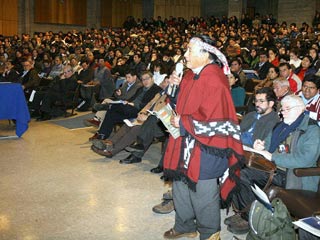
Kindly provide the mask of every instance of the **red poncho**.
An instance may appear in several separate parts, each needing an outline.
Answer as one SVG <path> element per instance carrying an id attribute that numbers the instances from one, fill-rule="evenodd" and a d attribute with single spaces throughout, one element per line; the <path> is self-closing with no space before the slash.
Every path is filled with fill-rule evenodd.
<path id="1" fill-rule="evenodd" d="M 188 183 L 191 188 L 195 189 L 195 185 L 198 181 L 200 172 L 200 166 L 201 146 L 207 147 L 213 154 L 228 157 L 229 171 L 229 176 L 223 184 L 221 188 L 221 196 L 224 208 L 231 200 L 229 194 L 234 188 L 240 172 L 240 162 L 243 158 L 243 152 L 242 145 L 240 141 L 240 129 L 236 115 L 235 109 L 230 92 L 228 81 L 222 70 L 216 64 L 209 64 L 202 69 L 197 77 L 191 70 L 187 71 L 180 85 L 176 108 L 176 112 L 181 116 L 180 120 L 183 126 L 186 130 L 195 140 L 195 144 L 189 159 L 187 168 L 184 161 L 182 146 L 184 140 L 182 136 L 174 140 L 170 135 L 164 158 L 164 163 L 165 175 L 176 180 L 182 180 Z"/>

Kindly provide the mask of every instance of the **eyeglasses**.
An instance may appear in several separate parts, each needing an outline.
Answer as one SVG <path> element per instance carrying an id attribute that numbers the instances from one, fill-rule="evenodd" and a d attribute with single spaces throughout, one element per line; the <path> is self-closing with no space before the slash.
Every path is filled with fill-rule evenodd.
<path id="1" fill-rule="evenodd" d="M 144 78 L 141 78 L 142 81 L 146 81 L 150 79 L 152 77 L 148 77 Z"/>
<path id="2" fill-rule="evenodd" d="M 308 89 L 311 90 L 315 90 L 316 88 L 317 87 L 304 86 L 302 86 L 303 89 L 308 90 Z"/>
<path id="3" fill-rule="evenodd" d="M 284 109 L 283 110 L 281 107 L 280 112 L 288 112 L 292 109 L 300 106 L 294 106 L 292 107 L 291 107 Z"/>
<path id="4" fill-rule="evenodd" d="M 261 103 L 268 102 L 268 100 L 259 99 L 255 99 L 254 98 L 253 103 Z"/>

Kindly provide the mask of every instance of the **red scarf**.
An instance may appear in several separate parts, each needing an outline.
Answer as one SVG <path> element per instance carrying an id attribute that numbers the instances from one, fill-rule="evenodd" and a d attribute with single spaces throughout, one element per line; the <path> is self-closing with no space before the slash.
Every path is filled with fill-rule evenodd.
<path id="1" fill-rule="evenodd" d="M 215 155 L 228 157 L 229 171 L 229 176 L 226 181 L 222 184 L 221 191 L 221 197 L 225 207 L 231 200 L 230 192 L 234 189 L 239 178 L 240 170 L 240 159 L 243 159 L 243 152 L 242 145 L 240 141 L 240 130 L 227 79 L 222 70 L 216 64 L 209 64 L 203 68 L 198 77 L 191 71 L 187 71 L 180 85 L 179 93 L 176 107 L 176 111 L 181 117 L 180 121 L 185 129 L 195 140 L 195 144 L 193 148 L 188 166 L 186 167 L 183 157 L 182 146 L 184 143 L 184 136 L 174 139 L 170 136 L 164 159 L 164 163 L 165 175 L 176 180 L 183 180 L 188 184 L 190 188 L 195 189 L 195 185 L 198 181 L 200 172 L 200 165 L 201 147 L 206 147 L 209 151 Z M 222 131 L 221 132 L 214 130 L 217 134 L 208 136 L 212 131 L 202 133 L 201 130 L 203 124 L 212 123 L 216 122 L 221 125 L 223 129 L 228 130 L 238 128 L 233 132 L 231 131 L 226 134 Z M 229 123 L 231 127 L 223 128 L 223 125 Z"/>

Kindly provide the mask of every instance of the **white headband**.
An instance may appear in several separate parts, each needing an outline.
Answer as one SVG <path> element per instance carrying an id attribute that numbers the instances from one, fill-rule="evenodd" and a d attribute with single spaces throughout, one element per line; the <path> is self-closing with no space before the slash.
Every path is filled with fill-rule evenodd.
<path id="1" fill-rule="evenodd" d="M 207 43 L 203 42 L 200 38 L 196 37 L 190 40 L 190 43 L 195 43 L 199 45 L 200 47 L 209 52 L 215 54 L 222 63 L 223 65 L 223 70 L 225 75 L 227 75 L 231 74 L 229 66 L 226 58 L 224 54 L 219 50 L 215 47 Z"/>

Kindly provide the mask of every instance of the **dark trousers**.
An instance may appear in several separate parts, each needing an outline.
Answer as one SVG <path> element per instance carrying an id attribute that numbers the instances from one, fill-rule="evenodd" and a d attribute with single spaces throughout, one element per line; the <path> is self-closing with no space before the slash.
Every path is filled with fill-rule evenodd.
<path id="1" fill-rule="evenodd" d="M 115 104 L 111 106 L 111 107 L 107 112 L 104 120 L 98 132 L 99 134 L 104 135 L 105 138 L 108 138 L 112 132 L 113 128 L 116 123 L 122 123 L 124 119 L 136 118 L 138 113 L 138 109 L 130 105 L 116 104 Z"/>
<path id="2" fill-rule="evenodd" d="M 242 217 L 247 220 L 248 218 L 249 205 L 256 199 L 256 197 L 250 187 L 256 185 L 263 189 L 266 184 L 269 178 L 269 174 L 255 169 L 249 168 L 243 168 L 240 173 L 240 192 L 233 196 L 233 203 L 237 209 L 242 210 L 247 207 L 248 211 L 242 214 Z M 277 170 L 277 172 L 273 178 L 272 183 L 274 185 L 282 187 L 285 187 L 286 179 L 286 173 L 281 170 Z"/>
<path id="3" fill-rule="evenodd" d="M 163 125 L 156 116 L 150 115 L 147 119 L 142 125 L 138 135 L 137 138 L 137 142 L 143 145 L 145 150 L 144 152 L 133 152 L 134 155 L 141 158 L 152 143 L 154 139 L 154 138 L 161 137 L 165 136 L 165 128 Z"/>
<path id="4" fill-rule="evenodd" d="M 62 93 L 53 91 L 48 91 L 45 95 L 42 100 L 42 102 L 40 110 L 43 112 L 53 115 L 57 115 L 61 114 L 64 111 L 62 110 L 61 109 L 61 113 L 57 114 L 55 114 L 54 110 L 54 106 L 56 102 L 63 102 L 63 97 L 64 95 Z"/>
<path id="5" fill-rule="evenodd" d="M 141 125 L 133 126 L 134 127 L 129 127 L 126 125 L 124 125 L 109 139 L 113 142 L 114 146 L 111 152 L 114 155 L 118 153 L 131 144 L 135 141 L 136 141 L 137 136 L 140 131 L 141 127 Z"/>

